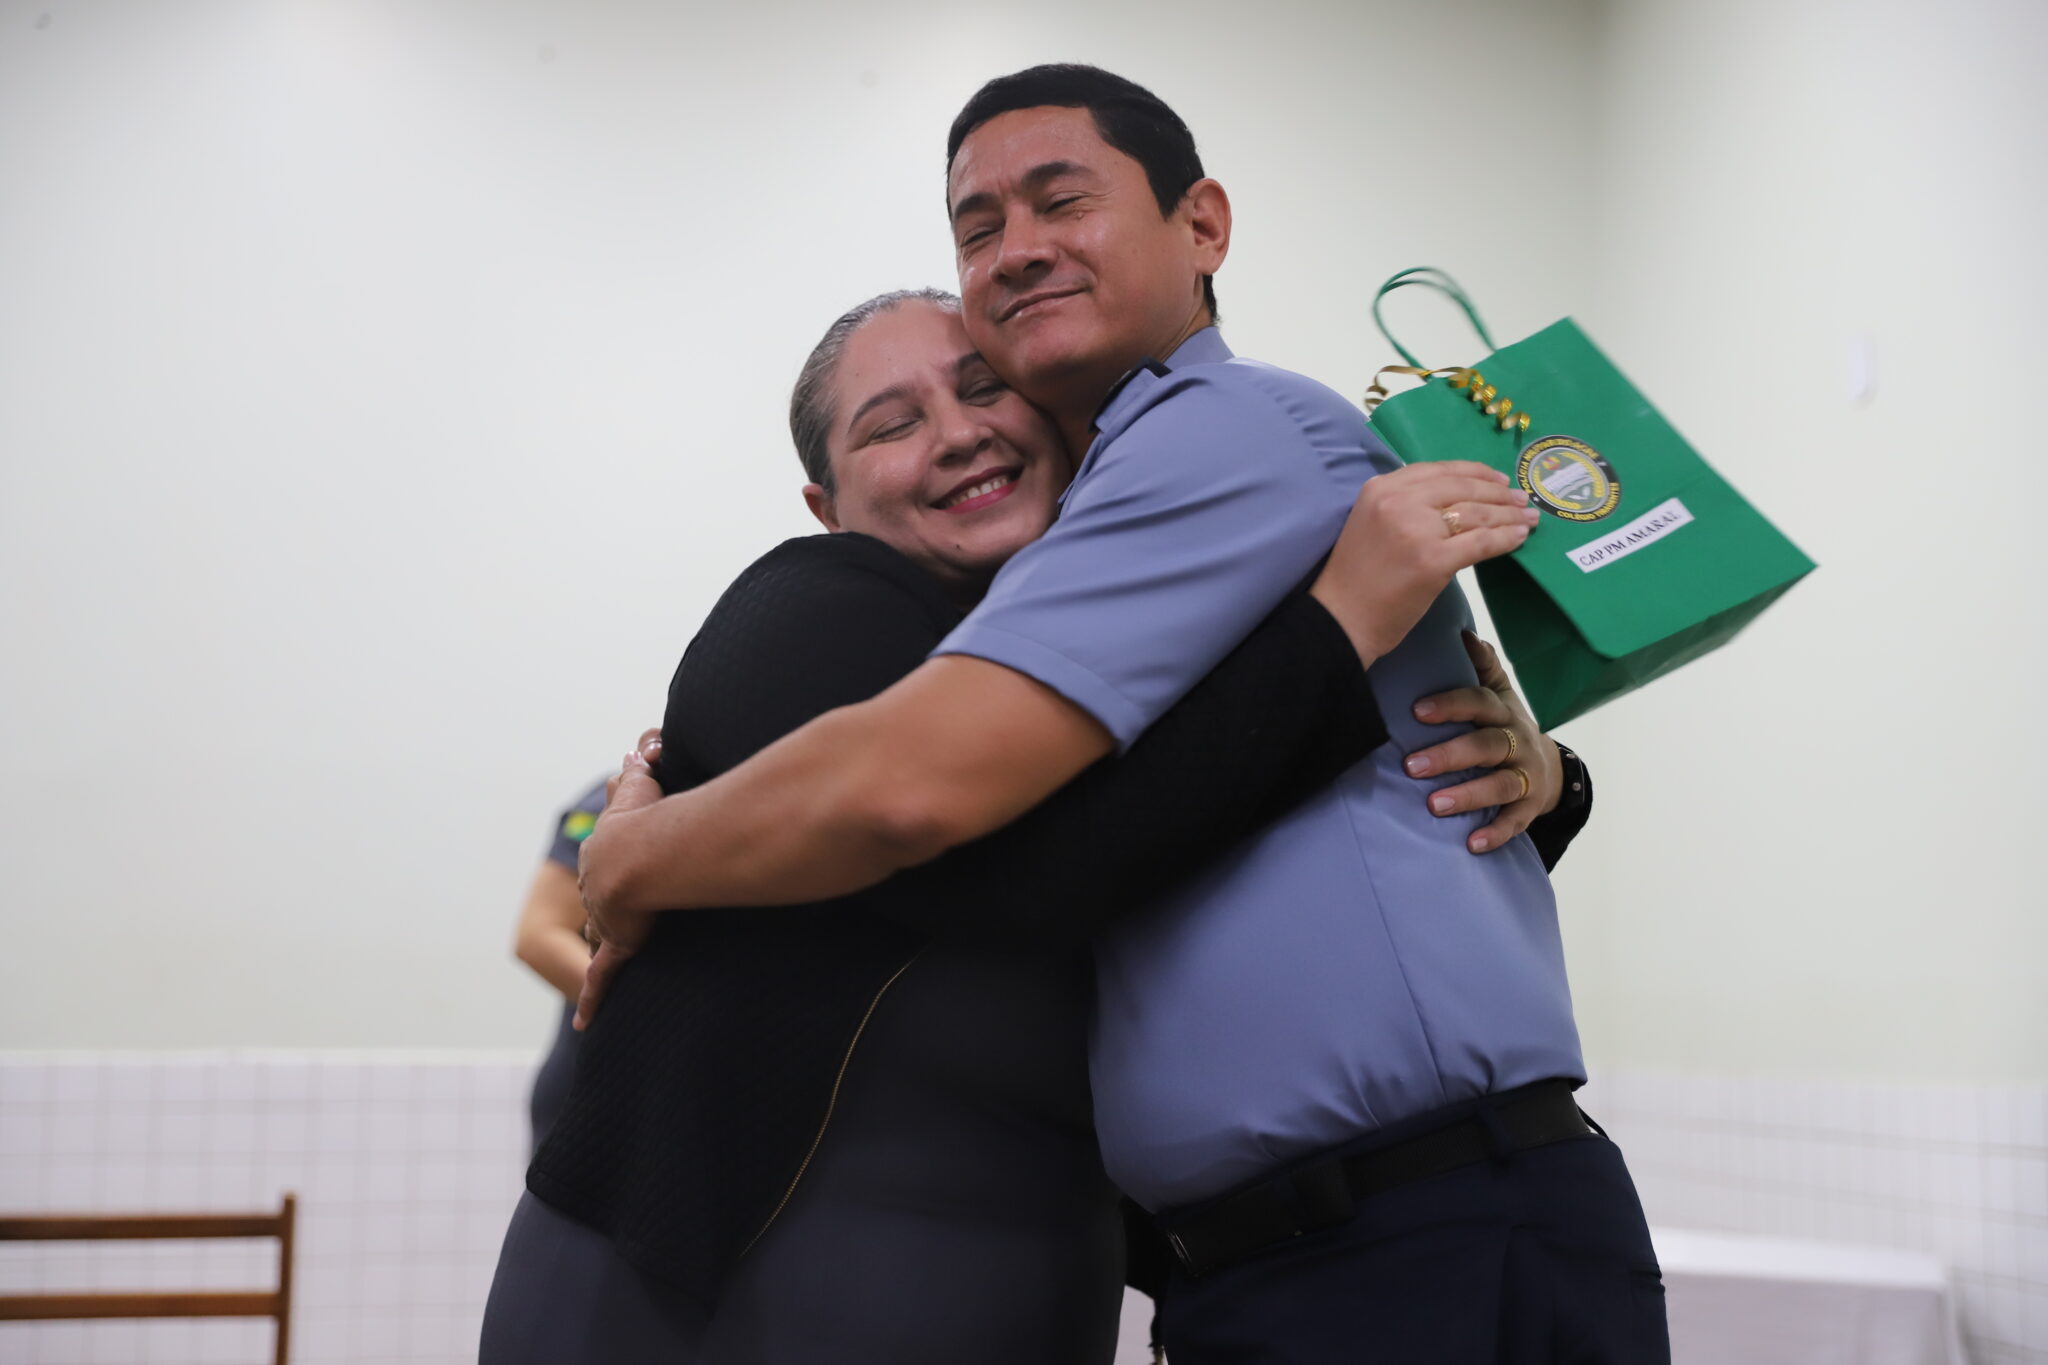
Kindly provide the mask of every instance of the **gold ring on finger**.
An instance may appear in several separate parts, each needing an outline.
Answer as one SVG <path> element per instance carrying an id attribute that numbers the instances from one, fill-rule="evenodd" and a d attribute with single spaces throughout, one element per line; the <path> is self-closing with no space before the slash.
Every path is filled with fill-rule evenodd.
<path id="1" fill-rule="evenodd" d="M 1518 754 L 1518 742 L 1512 727 L 1502 726 L 1497 728 L 1506 736 L 1507 744 L 1507 752 L 1502 760 L 1503 764 L 1511 763 Z"/>
<path id="2" fill-rule="evenodd" d="M 1521 789 L 1514 801 L 1518 802 L 1524 799 L 1529 795 L 1531 787 L 1530 779 L 1526 771 L 1518 766 L 1509 766 L 1506 770 L 1513 773 L 1520 779 Z"/>
<path id="3" fill-rule="evenodd" d="M 1454 509 L 1442 509 L 1440 515 L 1447 528 L 1448 535 L 1453 536 L 1459 534 L 1462 528 L 1462 521 L 1460 513 Z"/>

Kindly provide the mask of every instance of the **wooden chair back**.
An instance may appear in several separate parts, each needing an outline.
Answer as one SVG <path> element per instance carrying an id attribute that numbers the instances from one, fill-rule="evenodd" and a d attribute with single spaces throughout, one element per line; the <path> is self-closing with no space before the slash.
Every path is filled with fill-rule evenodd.
<path id="1" fill-rule="evenodd" d="M 296 1204 L 295 1195 L 287 1193 L 275 1214 L 75 1215 L 0 1216 L 0 1241 L 169 1240 L 275 1237 L 279 1242 L 278 1287 L 273 1291 L 168 1291 L 25 1294 L 0 1295 L 0 1321 L 28 1321 L 202 1317 L 211 1318 L 270 1317 L 276 1322 L 274 1365 L 287 1365 Z"/>

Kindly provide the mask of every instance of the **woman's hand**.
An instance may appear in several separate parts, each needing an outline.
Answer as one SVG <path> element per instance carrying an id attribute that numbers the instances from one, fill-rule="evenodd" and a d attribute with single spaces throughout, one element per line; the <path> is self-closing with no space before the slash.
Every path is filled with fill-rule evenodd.
<path id="1" fill-rule="evenodd" d="M 578 881 L 587 918 L 584 933 L 594 952 L 585 974 L 574 1021 L 576 1030 L 586 1029 L 621 968 L 647 942 L 658 912 L 633 908 L 622 902 L 632 851 L 632 814 L 661 800 L 662 793 L 648 766 L 662 750 L 659 729 L 644 731 L 635 749 L 625 756 L 620 774 L 608 781 L 606 806 L 580 848 Z"/>
<path id="2" fill-rule="evenodd" d="M 1462 569 L 1521 547 L 1539 515 L 1508 476 L 1476 462 L 1450 461 L 1404 466 L 1365 482 L 1328 561 L 1310 591 L 1344 628 L 1366 667 L 1396 647 Z"/>
<path id="3" fill-rule="evenodd" d="M 1562 789 L 1562 764 L 1556 746 L 1544 735 L 1512 685 L 1493 647 L 1467 630 L 1463 641 L 1479 675 L 1477 687 L 1461 688 L 1423 698 L 1414 705 L 1415 718 L 1429 724 L 1465 722 L 1476 727 L 1472 732 L 1409 755 L 1403 766 L 1415 778 L 1475 768 L 1496 770 L 1429 795 L 1430 810 L 1440 817 L 1498 805 L 1497 818 L 1468 838 L 1470 852 L 1482 853 L 1499 848 L 1557 805 Z"/>

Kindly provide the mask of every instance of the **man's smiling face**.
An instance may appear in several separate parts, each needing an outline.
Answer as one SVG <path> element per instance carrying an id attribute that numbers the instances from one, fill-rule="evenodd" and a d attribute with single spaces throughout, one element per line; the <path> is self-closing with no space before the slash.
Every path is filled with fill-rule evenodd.
<path id="1" fill-rule="evenodd" d="M 965 325 L 975 346 L 1010 383 L 1065 422 L 1078 406 L 1091 408 L 1117 378 L 1148 355 L 1164 356 L 1206 322 L 1201 279 L 1220 265 L 1229 232 L 1226 202 L 1220 241 L 1190 197 L 1163 217 L 1141 163 L 1103 141 L 1092 114 L 1083 108 L 1037 107 L 1001 113 L 966 136 L 947 179 Z"/>

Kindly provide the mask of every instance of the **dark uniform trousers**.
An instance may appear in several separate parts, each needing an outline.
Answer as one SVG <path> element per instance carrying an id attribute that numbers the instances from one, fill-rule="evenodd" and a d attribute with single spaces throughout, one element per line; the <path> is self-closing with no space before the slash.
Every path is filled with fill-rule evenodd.
<path id="1" fill-rule="evenodd" d="M 1616 1146 L 1602 1135 L 1528 1149 L 1381 1192 L 1361 1202 L 1350 1221 L 1301 1236 L 1193 1279 L 1176 1267 L 1160 1306 L 1158 1333 L 1172 1365 L 1670 1365 L 1663 1286 L 1638 1197 Z"/>

